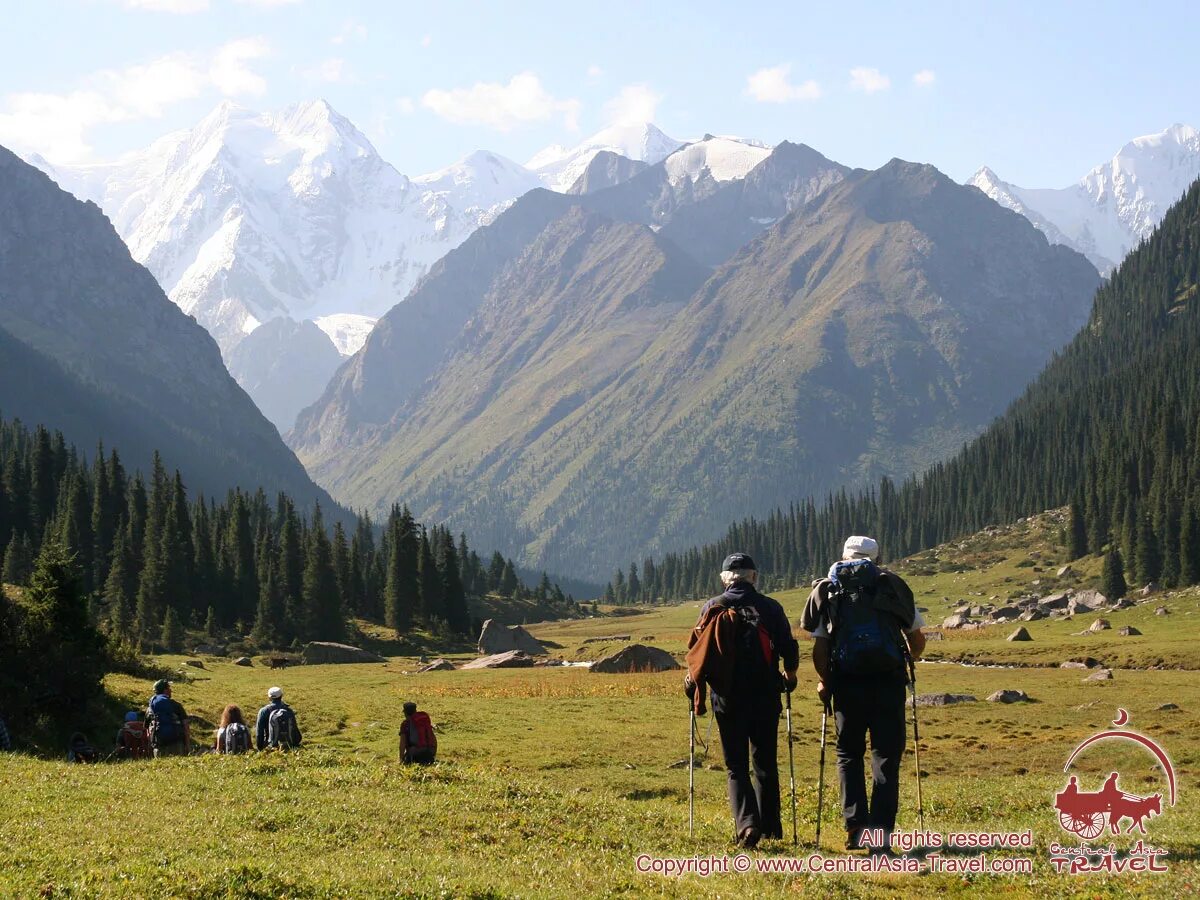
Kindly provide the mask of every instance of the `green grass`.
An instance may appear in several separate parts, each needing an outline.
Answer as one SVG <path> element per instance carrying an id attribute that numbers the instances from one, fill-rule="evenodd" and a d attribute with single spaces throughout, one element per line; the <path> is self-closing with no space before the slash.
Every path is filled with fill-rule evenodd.
<path id="1" fill-rule="evenodd" d="M 1088 637 L 1090 654 L 1116 663 L 1122 642 L 1142 641 L 1144 660 L 1167 655 L 1189 668 L 1116 670 L 1112 683 L 1084 684 L 1081 672 L 1048 667 L 988 668 L 932 663 L 919 667 L 920 691 L 974 694 L 981 702 L 921 710 L 923 790 L 929 829 L 1033 830 L 1035 873 L 1023 877 L 722 875 L 669 878 L 634 871 L 636 855 L 731 854 L 729 817 L 717 738 L 697 776 L 697 835 L 687 836 L 687 769 L 668 767 L 687 756 L 687 715 L 677 674 L 604 676 L 578 668 L 417 673 L 415 659 L 397 656 L 384 665 L 300 667 L 275 672 L 209 659 L 175 690 L 189 712 L 211 725 L 227 701 L 254 712 L 271 684 L 280 683 L 298 712 L 308 745 L 302 752 L 81 767 L 28 757 L 7 758 L 0 768 L 0 897 L 366 897 L 405 896 L 582 897 L 605 896 L 890 896 L 943 893 L 953 896 L 1194 896 L 1200 873 L 1200 807 L 1192 801 L 1200 781 L 1200 685 L 1182 627 L 1200 608 L 1194 592 L 1168 599 L 1173 612 L 1160 631 L 1146 621 L 1147 638 Z M 1049 843 L 1065 840 L 1050 803 L 1063 784 L 1062 763 L 1079 740 L 1108 726 L 1118 706 L 1129 710 L 1132 727 L 1152 736 L 1169 750 L 1179 775 L 1180 804 L 1149 824 L 1151 838 L 1172 853 L 1166 876 L 1075 877 L 1053 874 L 1047 860 Z M 567 659 L 604 650 L 585 638 L 627 634 L 679 652 L 697 612 L 695 604 L 530 627 Z M 993 595 L 1006 577 L 1038 578 L 1000 535 L 983 535 L 959 552 L 980 568 L 912 577 L 922 603 L 933 609 L 979 589 Z M 943 657 L 1012 655 L 1011 662 L 1042 662 L 1083 652 L 1065 630 L 1087 624 L 1030 623 L 1035 642 L 1013 646 L 984 633 L 953 634 L 929 647 Z M 806 662 L 793 706 L 800 838 L 811 841 L 815 824 L 819 715 Z M 1086 789 L 1095 790 L 1108 770 L 1120 770 L 1122 789 L 1147 794 L 1165 789 L 1147 754 L 1108 742 L 1085 754 L 1079 771 Z M 394 759 L 400 705 L 409 698 L 430 711 L 439 730 L 440 762 L 430 769 L 403 768 Z M 827 767 L 824 852 L 840 850 L 832 750 Z M 149 684 L 113 674 L 107 689 L 132 708 L 144 705 Z M 903 765 L 900 828 L 916 827 L 912 756 Z M 1009 706 L 982 702 L 1002 687 L 1024 689 L 1036 702 Z M 793 853 L 788 842 L 766 842 L 758 857 Z M 1108 615 L 1116 627 L 1143 614 L 1141 607 Z M 804 591 L 779 595 L 795 619 Z M 165 657 L 161 664 L 181 669 L 183 657 Z M 1181 709 L 1158 711 L 1169 700 Z"/>

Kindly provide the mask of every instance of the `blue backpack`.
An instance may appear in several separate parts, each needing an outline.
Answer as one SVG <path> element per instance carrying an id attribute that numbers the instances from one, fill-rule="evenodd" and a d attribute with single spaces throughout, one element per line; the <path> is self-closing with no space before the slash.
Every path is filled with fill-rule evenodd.
<path id="1" fill-rule="evenodd" d="M 830 572 L 830 598 L 831 604 L 829 628 L 832 641 L 832 659 L 835 672 L 853 676 L 882 675 L 902 671 L 905 663 L 904 639 L 898 617 L 878 603 L 878 595 L 885 586 L 883 574 L 869 559 L 838 562 Z"/>

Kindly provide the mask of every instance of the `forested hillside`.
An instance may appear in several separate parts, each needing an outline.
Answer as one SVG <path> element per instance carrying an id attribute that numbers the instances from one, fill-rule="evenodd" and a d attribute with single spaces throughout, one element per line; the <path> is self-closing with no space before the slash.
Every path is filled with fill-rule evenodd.
<path id="1" fill-rule="evenodd" d="M 618 573 L 609 589 L 616 600 L 697 596 L 709 591 L 722 556 L 735 547 L 750 552 L 775 583 L 798 584 L 825 571 L 848 533 L 866 532 L 878 537 L 888 557 L 901 556 L 986 526 L 1069 503 L 1073 512 L 1067 535 L 1073 556 L 1106 551 L 1130 584 L 1159 580 L 1166 586 L 1200 582 L 1200 181 L 1168 213 L 1154 235 L 1133 251 L 1097 294 L 1088 324 L 1005 415 L 949 462 L 905 483 L 898 491 L 885 479 L 876 491 L 798 503 L 763 520 L 747 519 L 731 527 L 723 540 L 679 554 L 641 561 Z"/>
<path id="2" fill-rule="evenodd" d="M 60 544 L 74 561 L 94 622 L 113 639 L 148 648 L 178 649 L 186 629 L 235 630 L 262 648 L 347 637 L 351 617 L 386 623 L 401 635 L 418 626 L 445 635 L 465 635 L 473 629 L 468 599 L 489 593 L 565 606 L 567 599 L 546 578 L 532 591 L 521 585 L 511 562 L 495 554 L 487 564 L 466 543 L 443 528 L 416 523 L 406 508 L 393 507 L 381 532 L 365 515 L 349 535 L 338 521 L 329 534 L 319 504 L 311 516 L 301 514 L 290 496 L 231 491 L 222 499 L 189 496 L 179 471 L 169 474 L 156 455 L 149 478 L 127 472 L 117 452 L 99 448 L 89 463 L 60 434 L 0 421 L 0 582 L 27 586 L 37 557 L 46 544 Z"/>

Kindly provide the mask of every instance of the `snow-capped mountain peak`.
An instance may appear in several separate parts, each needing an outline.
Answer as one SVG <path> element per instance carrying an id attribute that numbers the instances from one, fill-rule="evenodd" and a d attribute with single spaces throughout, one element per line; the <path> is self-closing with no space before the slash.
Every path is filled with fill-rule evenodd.
<path id="1" fill-rule="evenodd" d="M 480 211 L 488 221 L 515 199 L 528 191 L 541 186 L 541 180 L 527 169 L 512 160 L 490 151 L 477 150 L 455 163 L 442 169 L 412 178 L 413 183 L 421 190 L 437 196 L 461 210 L 471 209 Z"/>
<path id="2" fill-rule="evenodd" d="M 706 135 L 701 140 L 684 146 L 667 157 L 664 163 L 670 181 L 675 185 L 685 181 L 696 182 L 707 172 L 715 181 L 722 182 L 743 178 L 747 173 L 771 154 L 771 149 L 756 143 L 730 138 Z"/>
<path id="3" fill-rule="evenodd" d="M 608 151 L 653 165 L 661 161 L 681 146 L 683 142 L 670 137 L 650 122 L 615 125 L 603 129 L 572 148 L 555 145 L 546 148 L 533 156 L 525 165 L 537 175 L 545 186 L 558 191 L 566 191 L 586 169 L 598 152 Z"/>
<path id="4" fill-rule="evenodd" d="M 1103 273 L 1113 269 L 1131 249 L 1151 233 L 1167 210 L 1200 174 L 1200 132 L 1191 126 L 1176 124 L 1158 133 L 1138 137 L 1125 144 L 1111 159 L 1093 168 L 1078 183 L 1063 189 L 1027 189 L 1005 182 L 991 168 L 983 167 L 968 181 L 1002 204 L 1026 216 L 1054 242 L 1068 245 L 1088 256 Z"/>

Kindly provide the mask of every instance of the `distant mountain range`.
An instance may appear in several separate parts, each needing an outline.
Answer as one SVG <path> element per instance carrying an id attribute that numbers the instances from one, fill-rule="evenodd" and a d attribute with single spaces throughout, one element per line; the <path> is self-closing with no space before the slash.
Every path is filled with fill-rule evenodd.
<path id="1" fill-rule="evenodd" d="M 1092 169 L 1078 183 L 1062 189 L 1026 189 L 1009 183 L 985 166 L 968 181 L 1002 205 L 1026 216 L 1055 243 L 1060 243 L 1084 253 L 1103 274 L 1112 270 L 1139 242 L 1149 237 L 1166 212 L 1200 175 L 1200 131 L 1178 123 L 1159 133 L 1134 139 L 1119 150 L 1112 159 Z"/>
<path id="2" fill-rule="evenodd" d="M 218 497 L 237 485 L 247 490 L 286 491 L 305 506 L 319 500 L 331 508 L 331 498 L 311 481 L 296 458 L 224 367 L 216 342 L 190 317 L 169 301 L 151 273 L 136 262 L 101 210 L 59 189 L 47 176 L 0 147 L 0 414 L 57 429 L 88 454 L 102 441 L 107 448 L 118 448 L 127 465 L 149 471 L 153 450 L 160 450 L 167 466 L 182 470 L 191 490 Z"/>
<path id="3" fill-rule="evenodd" d="M 472 534 L 527 564 L 596 579 L 612 563 L 717 534 L 734 511 L 761 514 L 783 500 L 917 470 L 949 454 L 999 414 L 1084 321 L 1099 278 L 1093 266 L 1074 251 L 1050 245 L 1028 222 L 927 166 L 895 161 L 875 172 L 849 170 L 803 145 L 783 144 L 772 150 L 707 136 L 607 187 L 618 161 L 600 150 L 578 178 L 600 188 L 566 195 L 531 191 L 433 267 L 410 296 L 381 319 L 360 352 L 341 367 L 319 402 L 301 414 L 289 441 L 317 479 L 345 501 L 379 510 L 401 497 L 421 516 L 471 525 Z"/>

